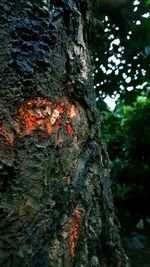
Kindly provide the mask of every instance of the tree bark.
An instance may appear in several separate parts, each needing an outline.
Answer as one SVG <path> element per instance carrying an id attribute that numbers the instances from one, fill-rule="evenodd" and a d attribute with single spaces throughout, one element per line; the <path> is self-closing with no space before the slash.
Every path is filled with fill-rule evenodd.
<path id="1" fill-rule="evenodd" d="M 107 155 L 104 149 L 101 137 L 99 113 L 96 109 L 87 40 L 88 4 L 83 1 L 68 0 L 36 1 L 1 0 L 0 7 L 0 18 L 1 22 L 0 31 L 1 40 L 0 47 L 0 135 L 0 155 L 1 201 L 0 208 L 1 212 L 0 231 L 0 266 L 15 267 L 21 266 L 26 267 L 65 267 L 126 266 L 127 260 L 121 245 L 118 232 L 118 223 L 115 216 L 110 184 Z"/>

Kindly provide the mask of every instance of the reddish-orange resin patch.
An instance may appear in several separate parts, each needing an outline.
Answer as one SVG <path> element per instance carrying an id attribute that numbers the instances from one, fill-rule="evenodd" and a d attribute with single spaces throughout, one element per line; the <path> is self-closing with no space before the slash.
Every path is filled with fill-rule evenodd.
<path id="1" fill-rule="evenodd" d="M 77 207 L 73 212 L 70 219 L 70 224 L 69 241 L 69 252 L 71 257 L 75 257 L 75 249 L 79 236 L 79 232 L 81 224 L 82 217 L 81 216 L 81 210 Z"/>
<path id="2" fill-rule="evenodd" d="M 29 100 L 21 105 L 19 109 L 19 114 L 18 119 L 16 123 L 17 129 L 16 128 L 17 133 L 22 134 L 30 134 L 37 130 L 40 130 L 45 131 L 49 134 L 50 134 L 55 131 L 58 130 L 61 124 L 62 116 L 66 116 L 66 119 L 72 120 L 77 118 L 78 114 L 77 108 L 75 105 L 71 104 L 66 100 L 68 99 L 63 99 L 58 103 L 53 103 L 47 99 L 46 99 L 38 97 L 37 98 Z M 73 136 L 74 130 L 71 124 L 70 123 L 66 123 L 65 128 L 66 126 L 66 131 L 69 136 Z M 22 126 L 19 129 L 19 125 L 21 121 Z"/>
<path id="3" fill-rule="evenodd" d="M 68 119 L 69 117 L 72 121 L 72 119 L 76 119 L 78 116 L 78 111 L 76 106 L 72 104 L 69 104 L 68 107 L 67 113 Z"/>
<path id="4" fill-rule="evenodd" d="M 72 136 L 74 132 L 73 128 L 71 124 L 67 123 L 66 126 L 66 130 L 68 135 L 71 136 Z"/>
<path id="5" fill-rule="evenodd" d="M 30 134 L 34 131 L 40 129 L 40 130 L 44 130 L 48 132 L 48 135 L 52 133 L 55 127 L 55 125 L 58 119 L 62 116 L 63 112 L 63 105 L 61 104 L 52 104 L 49 100 L 38 97 L 38 98 L 29 101 L 22 105 L 19 109 L 19 118 L 24 125 L 25 131 L 26 133 Z"/>
<path id="6" fill-rule="evenodd" d="M 7 128 L 2 124 L 0 124 L 0 135 L 2 135 L 10 145 L 13 145 L 14 137 L 12 133 L 8 132 Z"/>
<path id="7" fill-rule="evenodd" d="M 70 257 L 75 257 L 75 249 L 77 245 L 78 240 L 80 235 L 82 223 L 84 214 L 84 210 L 80 203 L 79 203 L 73 211 L 66 225 L 62 234 L 65 239 L 68 238 L 69 238 L 69 253 Z"/>

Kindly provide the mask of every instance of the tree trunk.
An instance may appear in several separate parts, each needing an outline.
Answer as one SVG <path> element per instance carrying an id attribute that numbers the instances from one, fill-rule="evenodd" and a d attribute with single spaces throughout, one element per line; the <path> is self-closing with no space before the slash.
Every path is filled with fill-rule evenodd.
<path id="1" fill-rule="evenodd" d="M 87 32 L 88 5 L 82 1 L 69 0 L 56 1 L 35 1 L 1 0 L 0 7 L 0 18 L 1 22 L 0 31 L 1 40 L 0 49 L 0 82 L 1 86 L 0 97 L 0 147 L 1 203 L 0 208 L 1 212 L 0 231 L 0 266 L 15 267 L 21 266 L 26 267 L 92 267 L 96 266 L 109 267 L 126 266 L 126 258 L 120 243 L 118 232 L 118 224 L 115 217 L 110 185 L 107 155 L 104 150 L 101 138 L 99 118 L 100 117 L 95 107 L 95 95 L 92 82 L 90 61 L 87 46 Z"/>

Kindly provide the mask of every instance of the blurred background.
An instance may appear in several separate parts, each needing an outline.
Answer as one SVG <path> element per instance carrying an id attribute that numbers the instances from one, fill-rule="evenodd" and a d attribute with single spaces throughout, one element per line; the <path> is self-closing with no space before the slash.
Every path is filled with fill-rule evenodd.
<path id="1" fill-rule="evenodd" d="M 150 11 L 150 0 L 146 1 L 135 1 L 129 6 L 116 12 L 98 14 L 93 20 L 95 25 L 91 45 L 91 55 L 94 67 L 93 74 L 94 84 L 94 90 L 96 90 L 96 97 L 97 108 L 100 109 L 102 118 L 102 132 L 109 156 L 110 164 L 112 187 L 117 216 L 121 224 L 121 235 L 127 255 L 129 256 L 133 267 L 150 267 Z"/>

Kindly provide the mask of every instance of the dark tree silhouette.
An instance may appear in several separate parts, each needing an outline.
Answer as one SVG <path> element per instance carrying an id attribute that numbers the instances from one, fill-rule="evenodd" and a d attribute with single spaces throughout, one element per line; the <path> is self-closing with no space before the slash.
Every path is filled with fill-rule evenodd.
<path id="1" fill-rule="evenodd" d="M 126 266 L 126 257 L 120 243 L 118 232 L 118 224 L 115 216 L 110 185 L 107 155 L 104 149 L 101 137 L 99 114 L 95 106 L 95 94 L 93 90 L 93 83 L 91 77 L 91 68 L 87 41 L 89 6 L 87 1 L 64 0 L 46 1 L 0 0 L 0 34 L 1 38 L 0 49 L 0 135 L 0 155 L 1 201 L 0 208 L 1 212 L 0 229 L 0 266 L 11 267 L 25 266 L 35 267 L 65 267 L 78 266 L 82 267 L 107 266 Z"/>

